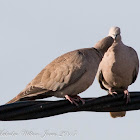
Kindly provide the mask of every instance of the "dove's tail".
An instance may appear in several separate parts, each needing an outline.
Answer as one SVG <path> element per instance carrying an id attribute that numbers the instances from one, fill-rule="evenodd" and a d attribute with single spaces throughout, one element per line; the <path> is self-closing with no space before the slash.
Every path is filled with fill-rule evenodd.
<path id="1" fill-rule="evenodd" d="M 126 115 L 126 111 L 121 111 L 123 112 L 110 112 L 111 117 L 113 118 L 120 117 L 124 117 Z"/>
<path id="2" fill-rule="evenodd" d="M 13 99 L 6 103 L 7 104 L 13 103 L 19 101 L 19 97 L 18 99 L 17 96 L 13 98 Z"/>
<path id="3" fill-rule="evenodd" d="M 26 101 L 40 99 L 51 97 L 54 96 L 52 94 L 47 92 L 47 90 L 42 90 L 42 91 L 32 94 L 31 94 L 24 96 L 25 91 L 24 93 L 23 91 L 19 93 L 19 94 L 8 102 L 5 104 L 8 104 L 20 101 Z"/>

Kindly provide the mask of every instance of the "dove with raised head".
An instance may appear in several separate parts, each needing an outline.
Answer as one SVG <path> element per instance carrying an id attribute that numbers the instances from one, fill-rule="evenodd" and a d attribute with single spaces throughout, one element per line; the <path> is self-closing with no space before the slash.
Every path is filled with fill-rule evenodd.
<path id="1" fill-rule="evenodd" d="M 112 45 L 107 51 L 104 55 L 104 56 L 99 66 L 98 72 L 97 73 L 97 77 L 99 82 L 102 89 L 108 90 L 109 94 L 114 95 L 112 94 L 117 94 L 117 92 L 124 92 L 124 94 L 127 98 L 127 103 L 129 102 L 130 98 L 130 96 L 128 90 L 128 86 L 135 82 L 136 79 L 138 74 L 139 68 L 139 61 L 138 56 L 136 52 L 133 48 L 126 45 L 122 42 L 121 36 L 121 32 L 119 27 L 112 27 L 109 32 L 109 36 L 112 36 L 113 40 L 114 38 L 114 42 Z M 120 112 L 111 112 L 111 116 L 114 118 L 117 117 L 121 117 L 125 116 L 126 112 L 124 111 Z"/>

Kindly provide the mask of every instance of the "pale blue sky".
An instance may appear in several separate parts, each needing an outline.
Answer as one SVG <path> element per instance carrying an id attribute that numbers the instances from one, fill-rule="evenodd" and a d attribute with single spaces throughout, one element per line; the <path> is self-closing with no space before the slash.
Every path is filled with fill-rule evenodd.
<path id="1" fill-rule="evenodd" d="M 124 43 L 134 48 L 140 57 L 140 7 L 139 9 L 140 2 L 137 0 L 130 1 L 124 0 L 108 0 L 104 1 L 98 0 L 26 0 L 0 0 L 0 67 L 1 65 L 0 74 L 0 81 L 1 89 L 0 104 L 4 104 L 20 92 L 44 67 L 55 58 L 65 53 L 79 48 L 92 47 L 99 40 L 106 36 L 110 27 L 113 26 L 120 26 L 122 33 L 122 38 Z M 109 113 L 84 112 L 70 113 L 53 117 L 35 120 L 6 122 L 0 122 L 0 139 L 4 138 L 8 140 L 13 139 L 18 140 L 19 138 L 24 139 L 44 139 L 55 140 L 64 139 L 68 140 L 72 139 L 75 140 L 79 139 L 84 140 L 87 138 L 88 140 L 95 139 L 101 140 L 102 139 L 112 140 L 125 139 L 130 140 L 132 139 L 139 140 L 139 133 L 140 127 L 139 123 L 140 111 L 132 111 L 127 113 L 126 117 L 123 118 L 113 119 L 109 116 Z M 86 91 L 79 96 L 84 97 L 88 97 L 101 96 L 107 93 L 100 88 L 96 79 L 92 86 Z M 137 80 L 133 85 L 129 87 L 129 91 L 139 91 L 140 75 Z M 13 132 L 17 133 L 17 136 L 5 135 L 7 136 L 2 136 L 2 131 Z M 25 135 L 25 130 L 34 132 L 39 134 L 35 135 Z M 72 136 L 64 135 L 59 136 L 64 130 L 74 135 Z M 43 137 L 45 131 L 48 131 L 47 135 Z M 57 133 L 52 136 L 48 133 Z"/>

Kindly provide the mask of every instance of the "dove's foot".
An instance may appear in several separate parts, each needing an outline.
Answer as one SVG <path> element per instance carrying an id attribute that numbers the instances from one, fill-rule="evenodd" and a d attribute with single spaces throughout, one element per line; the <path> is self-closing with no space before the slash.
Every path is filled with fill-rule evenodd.
<path id="1" fill-rule="evenodd" d="M 126 98 L 127 99 L 126 104 L 129 102 L 130 102 L 130 92 L 129 94 L 128 90 L 124 90 L 124 98 Z"/>
<path id="2" fill-rule="evenodd" d="M 112 91 L 112 90 L 110 87 L 108 93 L 113 96 L 115 96 L 113 95 L 118 93 L 114 91 Z"/>
<path id="3" fill-rule="evenodd" d="M 84 103 L 85 105 L 85 102 L 81 97 L 76 95 L 77 96 L 73 96 L 65 95 L 65 98 L 71 102 L 71 104 L 76 104 L 74 105 L 78 106 L 78 103 L 77 102 L 81 101 L 83 105 Z"/>

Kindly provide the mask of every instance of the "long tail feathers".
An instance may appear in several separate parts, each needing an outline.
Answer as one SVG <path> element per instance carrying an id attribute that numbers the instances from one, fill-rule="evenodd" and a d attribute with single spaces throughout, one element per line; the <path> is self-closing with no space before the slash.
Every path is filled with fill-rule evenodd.
<path id="1" fill-rule="evenodd" d="M 24 93 L 24 91 L 20 92 L 18 95 L 8 102 L 5 104 L 15 103 L 13 102 L 21 101 L 25 101 L 29 100 L 27 101 L 32 100 L 41 99 L 51 97 L 54 95 L 50 92 L 50 93 L 46 91 L 48 90 L 41 90 L 43 91 L 38 91 L 35 93 L 30 94 L 25 96 Z"/>
<path id="2" fill-rule="evenodd" d="M 19 101 L 19 98 L 17 96 L 15 97 L 5 104 L 7 104 L 13 103 Z"/>
<path id="3" fill-rule="evenodd" d="M 110 112 L 110 116 L 113 118 L 120 117 L 124 117 L 126 115 L 126 111 L 121 111 L 123 112 Z"/>

